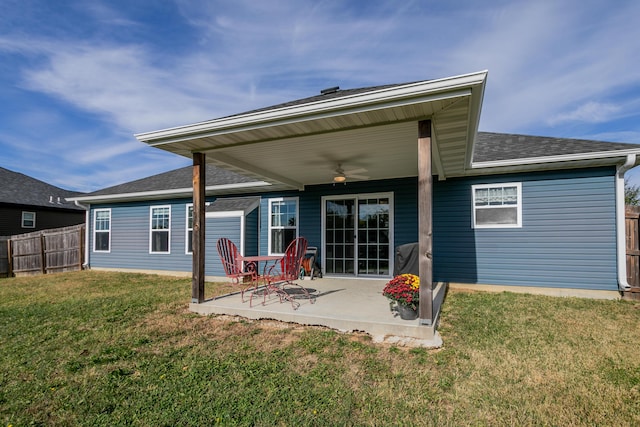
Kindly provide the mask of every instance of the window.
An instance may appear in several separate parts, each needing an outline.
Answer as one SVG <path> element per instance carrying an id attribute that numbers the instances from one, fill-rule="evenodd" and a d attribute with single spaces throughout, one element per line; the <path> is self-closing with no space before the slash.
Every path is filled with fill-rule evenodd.
<path id="1" fill-rule="evenodd" d="M 110 252 L 110 233 L 111 213 L 111 209 L 96 209 L 94 212 L 94 252 Z"/>
<path id="2" fill-rule="evenodd" d="M 289 199 L 269 199 L 269 254 L 283 254 L 288 246 L 298 235 L 298 223 L 297 219 L 298 213 L 298 203 L 296 198 Z"/>
<path id="3" fill-rule="evenodd" d="M 171 207 L 169 206 L 150 207 L 150 253 L 170 253 L 170 225 Z"/>
<path id="4" fill-rule="evenodd" d="M 34 212 L 29 212 L 23 211 L 22 214 L 22 228 L 35 228 L 36 224 L 36 213 Z"/>
<path id="5" fill-rule="evenodd" d="M 189 203 L 186 207 L 186 233 L 185 244 L 186 242 L 185 251 L 186 254 L 192 254 L 193 250 L 193 205 Z"/>
<path id="6" fill-rule="evenodd" d="M 479 185 L 472 186 L 473 206 L 474 210 L 473 223 L 473 228 L 507 228 L 522 227 L 522 221 L 521 188 L 521 183 L 503 183 L 499 184 Z"/>

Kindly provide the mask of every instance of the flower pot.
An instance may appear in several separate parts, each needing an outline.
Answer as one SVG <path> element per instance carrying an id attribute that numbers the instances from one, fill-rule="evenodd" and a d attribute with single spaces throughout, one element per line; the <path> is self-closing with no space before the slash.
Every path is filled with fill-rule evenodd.
<path id="1" fill-rule="evenodd" d="M 401 319 L 406 320 L 413 320 L 417 319 L 418 315 L 418 311 L 409 306 L 398 304 L 397 306 L 397 310 L 399 314 Z"/>

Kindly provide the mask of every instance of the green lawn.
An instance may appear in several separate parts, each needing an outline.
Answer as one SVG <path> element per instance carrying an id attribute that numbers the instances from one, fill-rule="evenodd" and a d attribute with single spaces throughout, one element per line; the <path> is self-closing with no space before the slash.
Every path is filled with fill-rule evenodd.
<path id="1" fill-rule="evenodd" d="M 4 426 L 49 425 L 137 425 L 150 426 L 255 425 L 326 426 L 359 425 L 640 425 L 640 303 L 557 298 L 507 293 L 450 292 L 444 304 L 440 328 L 445 347 L 437 350 L 411 349 L 375 344 L 366 336 L 342 334 L 326 329 L 216 317 L 201 317 L 187 312 L 191 280 L 155 276 L 87 271 L 29 278 L 0 279 L 0 419 Z M 222 287 L 208 284 L 209 293 L 222 292 Z"/>

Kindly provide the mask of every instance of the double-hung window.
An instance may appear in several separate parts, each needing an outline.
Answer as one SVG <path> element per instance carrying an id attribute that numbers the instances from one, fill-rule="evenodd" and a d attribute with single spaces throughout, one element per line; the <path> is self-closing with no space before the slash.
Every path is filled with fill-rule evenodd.
<path id="1" fill-rule="evenodd" d="M 171 206 L 152 206 L 150 209 L 150 253 L 170 253 L 170 228 Z"/>
<path id="2" fill-rule="evenodd" d="M 298 235 L 298 202 L 297 198 L 279 198 L 269 200 L 269 254 L 274 254 L 276 255 L 283 254 L 288 246 Z"/>
<path id="3" fill-rule="evenodd" d="M 109 252 L 110 250 L 111 209 L 96 209 L 94 212 L 94 252 Z"/>
<path id="4" fill-rule="evenodd" d="M 36 224 L 36 214 L 35 212 L 31 212 L 23 211 L 22 213 L 22 217 L 21 224 L 22 228 L 35 228 Z"/>
<path id="5" fill-rule="evenodd" d="M 473 228 L 513 228 L 522 227 L 522 198 L 521 183 L 500 183 L 500 184 L 472 185 L 473 211 Z"/>

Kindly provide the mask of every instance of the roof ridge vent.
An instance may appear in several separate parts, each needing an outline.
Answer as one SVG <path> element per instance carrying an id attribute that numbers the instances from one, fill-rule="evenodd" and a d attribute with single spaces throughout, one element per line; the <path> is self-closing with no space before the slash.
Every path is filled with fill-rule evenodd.
<path id="1" fill-rule="evenodd" d="M 339 91 L 340 90 L 339 86 L 335 86 L 333 87 L 332 87 L 321 90 L 321 95 L 325 95 L 335 93 Z"/>

